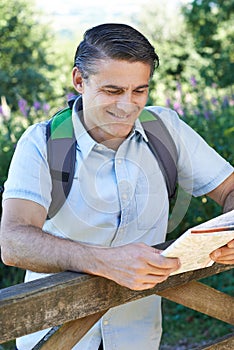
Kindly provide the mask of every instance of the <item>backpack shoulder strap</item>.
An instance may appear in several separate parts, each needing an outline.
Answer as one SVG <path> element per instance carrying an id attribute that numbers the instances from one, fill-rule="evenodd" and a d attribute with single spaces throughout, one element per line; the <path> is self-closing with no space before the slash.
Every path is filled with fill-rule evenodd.
<path id="1" fill-rule="evenodd" d="M 62 206 L 66 200 L 71 188 L 75 171 L 76 149 L 76 141 L 73 128 L 72 119 L 72 106 L 75 99 L 69 101 L 69 107 L 62 110 L 56 114 L 48 123 L 46 128 L 47 150 L 48 161 L 50 169 L 52 185 L 52 199 L 48 214 L 48 218 L 52 218 Z M 173 140 L 168 130 L 158 115 L 151 111 L 144 109 L 139 117 L 149 141 L 149 147 L 157 160 L 166 182 L 169 198 L 173 197 L 176 191 L 177 177 L 177 151 Z"/>
<path id="2" fill-rule="evenodd" d="M 140 116 L 140 120 L 146 134 L 148 138 L 148 144 L 150 149 L 159 163 L 159 166 L 164 176 L 166 183 L 169 198 L 171 199 L 175 195 L 178 175 L 177 172 L 177 162 L 178 156 L 176 147 L 171 135 L 163 122 L 158 115 L 154 112 L 144 108 Z"/>
<path id="3" fill-rule="evenodd" d="M 52 185 L 52 190 L 51 195 L 52 199 L 48 214 L 48 218 L 52 218 L 63 205 L 68 195 L 72 185 L 75 170 L 76 148 L 76 141 L 73 128 L 72 119 L 72 112 L 70 108 L 66 108 L 54 115 L 54 116 L 48 123 L 46 128 L 47 150 L 47 154 L 51 177 Z"/>

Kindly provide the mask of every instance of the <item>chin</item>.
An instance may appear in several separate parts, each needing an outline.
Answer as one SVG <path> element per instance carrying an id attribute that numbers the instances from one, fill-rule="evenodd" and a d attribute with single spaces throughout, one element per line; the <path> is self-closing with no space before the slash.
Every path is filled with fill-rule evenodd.
<path id="1" fill-rule="evenodd" d="M 126 138 L 129 134 L 131 131 L 133 126 L 125 125 L 127 124 L 120 126 L 118 123 L 115 128 L 115 126 L 112 126 L 114 127 L 110 130 L 110 134 L 114 136 L 112 137 L 121 138 Z"/>

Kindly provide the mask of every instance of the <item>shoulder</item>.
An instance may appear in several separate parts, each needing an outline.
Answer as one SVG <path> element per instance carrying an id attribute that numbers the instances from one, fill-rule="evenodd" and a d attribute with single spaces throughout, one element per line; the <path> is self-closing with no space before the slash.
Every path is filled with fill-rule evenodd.
<path id="1" fill-rule="evenodd" d="M 46 129 L 46 125 L 47 125 L 49 121 L 44 121 L 32 125 L 27 128 L 18 141 L 16 145 L 16 148 L 13 157 L 13 159 L 22 157 L 25 159 L 30 159 L 34 158 L 41 159 L 47 159 L 47 150 Z"/>
<path id="2" fill-rule="evenodd" d="M 46 131 L 46 126 L 49 122 L 49 120 L 47 120 L 45 121 L 39 122 L 29 126 L 26 130 L 21 137 L 21 139 L 25 138 L 31 136 L 29 137 L 35 136 L 35 137 L 39 136 L 40 137 L 44 135 L 45 135 Z"/>
<path id="3" fill-rule="evenodd" d="M 179 144 L 184 141 L 184 136 L 185 138 L 188 133 L 187 129 L 190 129 L 190 132 L 195 133 L 178 115 L 175 111 L 169 108 L 158 106 L 147 106 L 146 109 L 156 114 L 160 119 L 168 130 L 178 148 Z"/>
<path id="4" fill-rule="evenodd" d="M 146 109 L 153 112 L 154 113 L 159 116 L 159 117 L 168 128 L 177 127 L 181 124 L 181 120 L 178 115 L 175 111 L 169 108 L 164 107 L 160 106 L 147 106 Z"/>
<path id="5" fill-rule="evenodd" d="M 21 147 L 27 145 L 32 144 L 36 146 L 36 145 L 40 148 L 45 146 L 46 142 L 46 126 L 49 122 L 48 120 L 46 121 L 40 122 L 32 125 L 27 128 L 20 138 L 17 144 L 17 147 Z"/>

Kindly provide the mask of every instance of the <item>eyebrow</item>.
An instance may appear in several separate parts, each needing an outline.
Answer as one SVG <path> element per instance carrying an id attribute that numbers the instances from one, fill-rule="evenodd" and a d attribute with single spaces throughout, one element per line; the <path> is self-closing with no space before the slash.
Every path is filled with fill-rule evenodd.
<path id="1" fill-rule="evenodd" d="M 114 85 L 108 84 L 110 85 L 105 85 L 101 87 L 104 88 L 117 89 L 120 90 L 126 90 L 126 88 L 124 87 Z M 133 89 L 135 90 L 147 88 L 150 86 L 148 84 L 144 84 L 139 86 L 138 86 L 135 88 Z"/>

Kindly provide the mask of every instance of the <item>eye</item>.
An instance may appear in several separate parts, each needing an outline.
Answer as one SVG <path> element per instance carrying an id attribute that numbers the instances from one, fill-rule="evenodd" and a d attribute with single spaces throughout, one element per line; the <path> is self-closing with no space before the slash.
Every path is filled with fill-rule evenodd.
<path id="1" fill-rule="evenodd" d="M 134 90 L 134 93 L 137 94 L 143 94 L 147 92 L 147 89 L 143 88 L 145 89 L 138 89 Z"/>
<path id="2" fill-rule="evenodd" d="M 108 89 L 104 90 L 107 94 L 114 95 L 118 95 L 122 93 L 122 90 L 118 89 Z"/>

